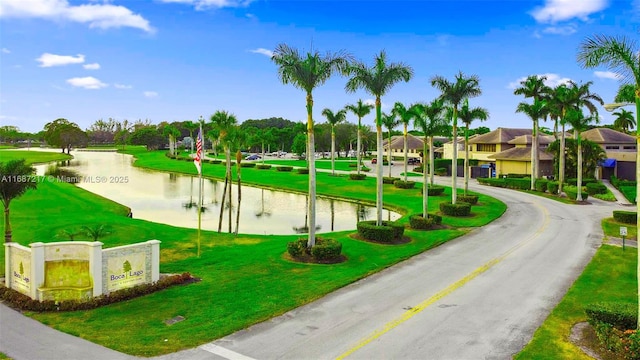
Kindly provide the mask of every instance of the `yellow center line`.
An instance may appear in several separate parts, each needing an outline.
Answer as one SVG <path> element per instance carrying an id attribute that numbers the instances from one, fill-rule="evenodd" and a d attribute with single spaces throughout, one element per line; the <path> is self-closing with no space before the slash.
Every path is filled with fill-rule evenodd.
<path id="1" fill-rule="evenodd" d="M 542 210 L 545 219 L 543 225 L 533 234 L 503 254 L 491 260 L 477 268 L 467 275 L 404 313 L 396 319 L 386 324 L 380 329 L 376 330 L 353 347 L 336 358 L 336 360 L 342 360 L 401 324 L 408 320 L 434 303 L 450 294 L 489 269 L 501 262 L 511 254 L 531 241 L 541 234 L 548 226 L 550 219 L 548 211 L 536 202 L 533 205 Z"/>

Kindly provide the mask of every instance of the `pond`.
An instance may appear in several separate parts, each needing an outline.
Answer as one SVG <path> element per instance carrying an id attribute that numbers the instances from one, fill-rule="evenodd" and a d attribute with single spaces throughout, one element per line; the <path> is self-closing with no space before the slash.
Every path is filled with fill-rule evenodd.
<path id="1" fill-rule="evenodd" d="M 67 166 L 82 175 L 83 181 L 77 184 L 80 187 L 129 207 L 134 218 L 183 227 L 198 228 L 197 206 L 199 187 L 198 177 L 140 169 L 132 166 L 133 156 L 111 152 L 89 152 L 77 151 L 72 154 L 75 159 L 65 162 Z M 283 235 L 307 232 L 308 220 L 306 214 L 308 195 L 256 188 L 243 185 L 238 233 Z M 358 221 L 375 219 L 375 208 L 353 202 L 324 198 L 316 198 L 316 224 L 318 233 L 355 229 Z M 203 179 L 203 196 L 202 229 L 218 231 L 221 199 L 224 188 L 224 181 Z M 232 230 L 236 232 L 237 186 L 233 185 L 231 189 L 232 195 Z M 225 204 L 222 225 L 222 232 L 229 232 L 229 215 L 228 204 Z M 397 213 L 384 210 L 383 219 L 396 220 L 401 216 Z M 43 167 L 39 167 L 40 175 L 44 171 Z"/>

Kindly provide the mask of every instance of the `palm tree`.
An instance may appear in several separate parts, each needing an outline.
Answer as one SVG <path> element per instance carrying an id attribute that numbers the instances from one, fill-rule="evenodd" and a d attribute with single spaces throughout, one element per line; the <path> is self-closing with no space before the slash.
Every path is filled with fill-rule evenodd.
<path id="1" fill-rule="evenodd" d="M 400 124 L 400 121 L 396 117 L 395 113 L 393 112 L 389 114 L 382 113 L 382 123 L 388 130 L 388 139 L 387 143 L 388 155 L 387 159 L 388 163 L 389 171 L 389 177 L 392 177 L 391 170 L 392 159 L 391 154 L 391 142 L 392 132 L 393 128 L 394 128 Z M 382 158 L 378 158 L 377 161 L 379 163 L 383 161 Z"/>
<path id="2" fill-rule="evenodd" d="M 12 232 L 10 222 L 10 204 L 12 200 L 21 196 L 28 190 L 37 188 L 37 182 L 33 181 L 19 181 L 15 179 L 22 179 L 35 173 L 35 168 L 25 163 L 25 159 L 17 159 L 6 162 L 0 162 L 0 173 L 3 179 L 0 183 L 0 200 L 4 207 L 5 243 L 12 242 Z"/>
<path id="3" fill-rule="evenodd" d="M 432 85 L 442 92 L 441 98 L 452 106 L 453 153 L 452 166 L 452 203 L 456 204 L 457 190 L 456 184 L 457 180 L 457 128 L 458 108 L 461 102 L 465 99 L 479 96 L 482 92 L 479 86 L 479 79 L 475 74 L 467 77 L 460 71 L 455 77 L 454 83 L 441 76 L 434 76 L 431 80 Z"/>
<path id="4" fill-rule="evenodd" d="M 236 150 L 236 166 L 238 194 L 237 197 L 237 204 L 235 234 L 236 236 L 238 234 L 239 226 L 240 209 L 242 197 L 241 194 L 242 193 L 241 188 L 242 184 L 241 179 L 241 170 L 242 154 L 241 149 L 246 146 L 250 138 L 250 134 L 245 131 L 240 130 L 240 127 L 234 126 L 231 131 L 229 138 L 232 145 Z"/>
<path id="5" fill-rule="evenodd" d="M 408 146 L 407 142 L 408 132 L 408 126 L 415 115 L 400 102 L 396 102 L 392 111 L 398 118 L 399 122 L 403 124 L 404 128 L 403 135 L 404 167 L 404 181 L 407 182 L 408 153 Z M 389 149 L 390 152 L 390 146 Z"/>
<path id="6" fill-rule="evenodd" d="M 309 172 L 309 195 L 310 199 L 307 211 L 310 223 L 309 228 L 308 247 L 313 247 L 315 243 L 316 216 L 315 211 L 316 192 L 315 153 L 313 110 L 313 90 L 324 83 L 337 72 L 345 74 L 351 57 L 345 53 L 341 52 L 333 54 L 329 53 L 322 57 L 319 52 L 307 53 L 305 57 L 300 55 L 297 49 L 291 48 L 285 44 L 280 44 L 276 48 L 271 59 L 278 67 L 278 75 L 283 84 L 291 84 L 295 87 L 303 90 L 306 94 L 307 124 L 307 133 Z"/>
<path id="7" fill-rule="evenodd" d="M 525 98 L 532 97 L 534 102 L 539 100 L 545 98 L 551 89 L 543 83 L 548 78 L 545 76 L 532 75 L 520 82 L 521 86 L 513 91 L 515 95 L 524 95 Z M 532 144 L 531 150 L 532 158 L 532 167 L 531 172 L 532 184 L 531 189 L 534 190 L 535 179 L 539 177 L 539 170 L 538 149 L 539 145 L 538 134 L 539 119 L 546 119 L 547 113 L 543 112 L 538 114 L 540 117 L 533 119 Z"/>
<path id="8" fill-rule="evenodd" d="M 217 154 L 217 149 L 219 142 L 220 132 L 218 129 L 214 128 L 212 129 L 211 129 L 206 132 L 206 136 L 210 141 L 212 145 L 212 151 L 215 157 L 217 157 L 218 153 Z"/>
<path id="9" fill-rule="evenodd" d="M 636 123 L 632 112 L 628 111 L 625 109 L 621 109 L 618 111 L 611 114 L 617 117 L 613 124 L 615 128 L 627 133 L 631 130 L 630 129 L 636 126 Z"/>
<path id="10" fill-rule="evenodd" d="M 537 124 L 538 120 L 546 116 L 548 110 L 546 101 L 534 98 L 533 104 L 522 102 L 518 104 L 516 111 L 517 112 L 523 113 L 530 117 L 533 122 L 533 130 L 531 156 L 532 169 L 531 178 L 531 190 L 535 190 L 535 181 L 537 177 L 536 174 L 537 170 L 536 168 L 538 159 L 537 136 L 538 128 Z"/>
<path id="11" fill-rule="evenodd" d="M 191 140 L 190 142 L 191 144 L 191 153 L 193 153 L 194 149 L 194 141 L 193 132 L 199 128 L 199 123 L 188 120 L 183 122 L 183 127 L 189 131 Z"/>
<path id="12" fill-rule="evenodd" d="M 635 86 L 631 84 L 625 84 L 621 85 L 614 99 L 615 103 L 634 103 L 635 93 Z"/>
<path id="13" fill-rule="evenodd" d="M 94 242 L 95 241 L 98 241 L 100 237 L 108 236 L 112 233 L 111 229 L 108 225 L 104 225 L 103 224 L 99 225 L 95 225 L 91 227 L 89 226 L 82 226 L 83 233 L 92 238 Z M 73 237 L 71 240 L 73 241 Z"/>
<path id="14" fill-rule="evenodd" d="M 231 192 L 230 187 L 232 179 L 231 165 L 230 142 L 228 138 L 229 133 L 234 128 L 237 123 L 236 116 L 225 111 L 218 110 L 211 116 L 210 120 L 213 124 L 214 128 L 219 131 L 219 140 L 223 145 L 226 161 L 225 184 L 223 191 L 220 213 L 218 232 L 221 232 L 223 214 L 224 208 L 225 198 L 227 191 L 227 187 L 229 187 L 229 205 L 231 208 Z"/>
<path id="15" fill-rule="evenodd" d="M 640 116 L 640 63 L 638 60 L 638 56 L 640 49 L 635 41 L 622 36 L 618 37 L 601 35 L 586 39 L 581 43 L 577 61 L 585 67 L 590 68 L 606 65 L 620 75 L 624 82 L 628 84 L 623 94 L 623 87 L 619 93 L 622 97 L 615 101 L 631 101 L 631 92 L 636 96 L 633 97 L 636 107 L 636 124 L 640 123 L 637 118 Z M 636 172 L 637 188 L 637 193 L 640 194 L 640 125 L 636 130 L 637 145 Z M 640 200 L 637 205 L 638 223 L 640 223 Z M 638 293 L 640 298 L 640 271 L 638 271 Z M 639 303 L 638 329 L 640 330 L 640 301 Z M 640 264 L 640 250 L 638 253 L 638 264 Z M 630 91 L 632 86 L 635 91 Z"/>
<path id="16" fill-rule="evenodd" d="M 486 121 L 489 117 L 489 113 L 487 109 L 480 107 L 470 108 L 469 106 L 468 99 L 465 99 L 462 106 L 459 111 L 458 117 L 465 125 L 465 150 L 464 173 L 464 194 L 466 197 L 468 189 L 469 169 L 469 127 L 471 123 L 475 120 Z"/>
<path id="17" fill-rule="evenodd" d="M 345 87 L 348 92 L 354 92 L 361 88 L 375 97 L 377 144 L 377 158 L 378 160 L 376 172 L 377 176 L 376 195 L 376 221 L 377 225 L 382 225 L 382 219 L 383 196 L 382 161 L 383 156 L 382 141 L 382 125 L 381 97 L 385 95 L 395 84 L 401 81 L 407 82 L 413 77 L 413 69 L 409 66 L 402 63 L 387 63 L 387 59 L 385 51 L 381 51 L 374 59 L 374 64 L 370 67 L 361 62 L 354 63 L 349 69 L 351 76 Z"/>
<path id="18" fill-rule="evenodd" d="M 362 138 L 362 130 L 361 119 L 370 113 L 374 106 L 370 104 L 364 104 L 360 98 L 357 103 L 353 105 L 347 105 L 345 108 L 353 113 L 358 117 L 357 136 L 357 173 L 360 174 L 361 167 L 362 163 L 362 148 L 361 144 Z"/>
<path id="19" fill-rule="evenodd" d="M 434 181 L 433 175 L 434 169 L 433 136 L 442 134 L 447 128 L 447 124 L 443 114 L 444 112 L 443 99 L 435 99 L 428 105 L 418 103 L 411 106 L 410 110 L 414 115 L 414 127 L 424 133 L 423 154 L 427 154 L 427 142 L 429 145 L 428 151 L 429 155 L 429 172 L 431 180 L 430 182 L 432 186 Z M 423 217 L 428 218 L 428 189 L 426 161 L 423 164 Z"/>
<path id="20" fill-rule="evenodd" d="M 163 132 L 165 136 L 168 136 L 169 140 L 169 148 L 171 156 L 175 155 L 176 145 L 176 140 L 178 135 L 179 137 L 180 133 L 180 132 L 176 127 L 172 125 L 165 126 Z"/>
<path id="21" fill-rule="evenodd" d="M 346 113 L 347 113 L 346 109 L 340 110 L 334 114 L 330 109 L 326 108 L 322 111 L 322 115 L 326 117 L 328 122 L 330 126 L 331 136 L 331 172 L 334 177 L 335 175 L 335 127 L 337 124 L 346 120 Z"/>
<path id="22" fill-rule="evenodd" d="M 577 194 L 576 201 L 582 201 L 581 191 L 582 187 L 582 167 L 583 169 L 582 153 L 581 132 L 585 131 L 592 122 L 598 123 L 598 118 L 597 114 L 587 117 L 586 118 L 580 108 L 574 108 L 567 111 L 565 121 L 573 127 L 574 133 L 574 137 L 577 142 L 577 167 L 578 165 L 577 174 Z"/>

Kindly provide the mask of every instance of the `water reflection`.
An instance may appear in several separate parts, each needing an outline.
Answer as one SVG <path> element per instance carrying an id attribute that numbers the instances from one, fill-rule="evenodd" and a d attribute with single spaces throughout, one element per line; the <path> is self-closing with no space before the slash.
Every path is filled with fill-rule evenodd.
<path id="1" fill-rule="evenodd" d="M 133 167 L 131 156 L 118 153 L 74 152 L 75 159 L 68 161 L 68 167 L 82 175 L 84 180 L 76 185 L 80 187 L 130 207 L 135 218 L 184 227 L 197 228 L 198 188 L 198 177 L 152 171 Z M 234 181 L 225 192 L 224 181 L 204 179 L 203 188 L 202 229 L 210 230 L 235 231 L 252 234 L 292 234 L 308 232 L 307 204 L 309 196 L 246 186 L 242 185 L 242 202 L 238 213 L 238 187 Z M 357 221 L 369 219 L 371 213 L 375 214 L 373 208 L 359 204 L 331 199 L 316 198 L 316 228 L 318 232 L 338 231 L 355 229 Z M 385 211 L 384 218 L 399 219 L 399 214 Z M 232 229 L 232 224 L 237 221 L 238 214 L 240 219 L 236 229 Z M 222 196 L 227 197 L 223 203 Z"/>

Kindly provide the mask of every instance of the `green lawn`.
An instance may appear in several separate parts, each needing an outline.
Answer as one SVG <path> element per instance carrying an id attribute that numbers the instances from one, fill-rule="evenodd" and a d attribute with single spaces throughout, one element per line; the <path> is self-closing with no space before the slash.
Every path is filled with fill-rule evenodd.
<path id="1" fill-rule="evenodd" d="M 161 273 L 189 272 L 203 280 L 198 283 L 170 288 L 147 296 L 89 311 L 58 313 L 28 313 L 34 318 L 57 329 L 126 353 L 144 356 L 163 354 L 197 346 L 267 319 L 319 298 L 330 292 L 463 234 L 465 230 L 453 228 L 430 231 L 406 231 L 413 241 L 404 245 L 388 246 L 358 241 L 351 238 L 352 230 L 324 235 L 343 242 L 343 252 L 349 260 L 344 263 L 331 265 L 298 264 L 288 261 L 285 256 L 286 243 L 300 237 L 296 235 L 288 236 L 234 235 L 203 231 L 201 257 L 195 257 L 197 231 L 128 218 L 125 207 L 68 184 L 45 182 L 12 203 L 11 216 L 15 240 L 25 245 L 35 241 L 52 242 L 59 230 L 94 224 L 107 224 L 113 227 L 114 233 L 100 240 L 108 247 L 155 239 L 161 240 Z M 374 202 L 375 178 L 353 182 L 346 176 L 332 176 L 318 172 L 318 194 Z M 274 188 L 306 192 L 308 175 L 246 168 L 242 170 L 243 182 Z M 499 217 L 507 208 L 503 203 L 481 194 L 480 205 L 473 208 L 474 217 L 465 218 L 444 217 L 443 224 L 459 227 L 481 226 Z M 196 174 L 192 161 L 169 160 L 162 152 L 148 152 L 137 149 L 127 149 L 138 156 L 137 166 L 184 173 Z M 385 205 L 406 214 L 418 213 L 422 202 L 418 189 L 403 190 L 385 184 Z M 218 177 L 224 174 L 224 165 L 203 164 L 204 175 Z M 168 327 L 163 321 L 182 314 L 186 320 Z M 448 197 L 431 197 L 430 210 L 437 211 L 437 200 L 446 201 Z M 406 215 L 400 221 L 409 222 Z M 4 252 L 0 259 L 4 265 Z"/>
<path id="2" fill-rule="evenodd" d="M 624 251 L 619 247 L 603 245 L 564 297 L 541 326 L 535 333 L 532 341 L 514 358 L 518 360 L 529 359 L 592 359 L 586 355 L 568 339 L 572 326 L 577 323 L 586 321 L 584 309 L 587 304 L 602 301 L 616 301 L 637 303 L 637 291 L 636 270 L 637 248 L 628 248 Z"/>
<path id="3" fill-rule="evenodd" d="M 617 238 L 621 238 L 620 231 L 620 227 L 627 227 L 627 235 L 626 239 L 633 240 L 637 240 L 637 226 L 630 224 L 621 223 L 616 221 L 612 218 L 606 218 L 602 220 L 602 227 L 606 236 L 616 237 Z"/>
<path id="4" fill-rule="evenodd" d="M 28 151 L 23 150 L 0 151 L 0 162 L 5 162 L 17 159 L 24 158 L 28 164 L 36 164 L 45 163 L 53 161 L 58 161 L 67 160 L 73 158 L 69 155 L 56 152 Z"/>

